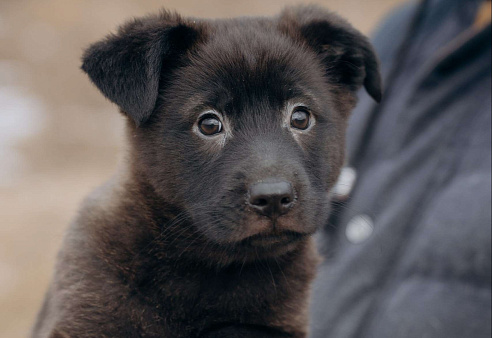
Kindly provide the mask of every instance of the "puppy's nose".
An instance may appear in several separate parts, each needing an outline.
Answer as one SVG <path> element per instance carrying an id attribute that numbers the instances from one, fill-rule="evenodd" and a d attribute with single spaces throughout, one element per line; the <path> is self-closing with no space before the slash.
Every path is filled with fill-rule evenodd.
<path id="1" fill-rule="evenodd" d="M 284 181 L 275 181 L 271 182 L 261 182 L 251 185 L 249 192 L 249 202 L 251 207 L 257 212 L 270 218 L 274 219 L 288 212 L 294 203 L 294 193 L 291 183 Z"/>

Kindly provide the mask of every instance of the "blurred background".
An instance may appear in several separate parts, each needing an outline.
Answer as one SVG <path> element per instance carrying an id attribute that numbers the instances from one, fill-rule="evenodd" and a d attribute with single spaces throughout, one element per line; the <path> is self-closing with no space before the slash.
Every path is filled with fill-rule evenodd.
<path id="1" fill-rule="evenodd" d="M 105 100 L 79 68 L 83 48 L 107 34 L 128 18 L 156 11 L 163 7 L 176 10 L 182 14 L 209 18 L 248 15 L 274 15 L 286 5 L 300 3 L 300 1 L 260 0 L 238 1 L 215 0 L 209 1 L 174 0 L 170 1 L 106 0 L 0 0 L 0 337 L 26 337 L 35 318 L 51 276 L 56 254 L 62 240 L 63 234 L 84 196 L 101 183 L 115 170 L 123 143 L 123 118 L 118 112 L 116 106 Z M 328 0 L 313 1 L 339 13 L 364 33 L 369 34 L 383 16 L 402 0 Z"/>

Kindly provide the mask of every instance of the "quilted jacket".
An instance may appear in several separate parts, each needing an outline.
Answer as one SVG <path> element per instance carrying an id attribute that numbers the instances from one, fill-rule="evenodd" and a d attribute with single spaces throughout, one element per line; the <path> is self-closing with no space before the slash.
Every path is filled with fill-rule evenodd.
<path id="1" fill-rule="evenodd" d="M 320 249 L 324 257 L 313 291 L 311 314 L 311 338 L 491 338 L 491 330 L 491 28 L 490 23 L 478 27 L 475 23 L 478 11 L 485 5 L 482 0 L 428 0 L 408 3 L 394 12 L 380 27 L 373 41 L 381 60 L 385 89 L 382 103 L 376 106 L 366 94 L 361 93 L 358 108 L 353 112 L 348 135 L 348 161 L 350 179 L 344 183 L 344 195 L 335 197 L 331 219 L 318 237 Z"/>

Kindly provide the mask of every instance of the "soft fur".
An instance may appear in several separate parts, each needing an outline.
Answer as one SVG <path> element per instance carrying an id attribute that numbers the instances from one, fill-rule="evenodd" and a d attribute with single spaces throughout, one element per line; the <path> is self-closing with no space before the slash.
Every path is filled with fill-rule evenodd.
<path id="1" fill-rule="evenodd" d="M 343 162 L 346 120 L 355 103 L 355 92 L 363 85 L 376 100 L 380 99 L 381 87 L 377 60 L 366 38 L 339 17 L 318 7 L 288 8 L 275 18 L 243 18 L 224 20 L 185 19 L 167 11 L 127 23 L 117 33 L 91 46 L 84 55 L 82 68 L 106 97 L 117 104 L 128 118 L 127 131 L 129 150 L 125 164 L 113 178 L 89 197 L 68 232 L 58 259 L 55 275 L 34 329 L 33 337 L 305 337 L 307 333 L 309 287 L 316 269 L 317 256 L 309 236 L 327 220 L 328 208 L 327 193 L 336 180 Z M 248 203 L 249 186 L 272 178 L 285 180 L 291 183 L 295 192 L 295 200 L 289 212 L 274 221 L 255 212 Z M 218 112 L 223 116 L 224 133 L 213 138 L 202 137 L 195 131 L 199 114 L 208 110 Z M 293 105 L 300 103 L 308 109 L 315 123 L 308 131 L 293 131 L 288 122 Z"/>

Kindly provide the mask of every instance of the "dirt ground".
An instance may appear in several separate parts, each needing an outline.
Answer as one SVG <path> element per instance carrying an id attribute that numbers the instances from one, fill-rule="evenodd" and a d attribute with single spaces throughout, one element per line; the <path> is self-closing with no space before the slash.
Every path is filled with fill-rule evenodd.
<path id="1" fill-rule="evenodd" d="M 54 260 L 66 227 L 77 211 L 77 207 L 86 194 L 106 179 L 117 166 L 123 143 L 123 118 L 117 111 L 116 107 L 102 97 L 80 70 L 80 56 L 84 47 L 101 38 L 125 19 L 151 12 L 163 7 L 173 9 L 183 14 L 205 17 L 226 17 L 242 15 L 273 15 L 287 4 L 300 1 L 260 0 L 238 1 L 215 0 L 207 1 L 173 0 L 166 1 L 78 0 L 0 0 L 0 338 L 27 337 L 51 276 Z M 348 18 L 354 25 L 368 34 L 381 17 L 402 0 L 329 0 L 313 1 L 333 10 Z"/>

